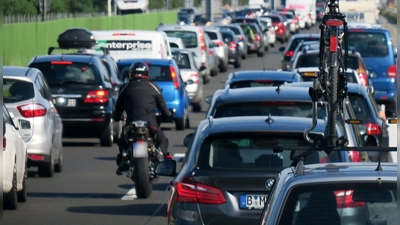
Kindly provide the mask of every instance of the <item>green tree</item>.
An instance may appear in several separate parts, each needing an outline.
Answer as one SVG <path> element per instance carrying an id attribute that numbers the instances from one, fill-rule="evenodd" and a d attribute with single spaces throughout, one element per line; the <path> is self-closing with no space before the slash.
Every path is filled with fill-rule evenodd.
<path id="1" fill-rule="evenodd" d="M 249 4 L 249 0 L 238 0 L 238 5 L 248 5 Z"/>
<path id="2" fill-rule="evenodd" d="M 55 13 L 65 13 L 69 12 L 69 10 L 65 2 L 66 1 L 60 0 L 52 0 L 51 3 L 50 8 L 50 12 Z"/>
<path id="3" fill-rule="evenodd" d="M 200 7 L 201 5 L 201 0 L 194 0 L 193 4 L 195 8 L 196 7 Z"/>
<path id="4" fill-rule="evenodd" d="M 36 6 L 32 0 L 3 0 L 3 12 L 4 16 L 9 15 L 37 15 L 38 13 L 38 2 Z"/>
<path id="5" fill-rule="evenodd" d="M 174 9 L 184 7 L 184 2 L 186 1 L 182 0 L 169 0 L 170 2 L 169 7 L 170 9 Z"/>
<path id="6" fill-rule="evenodd" d="M 231 0 L 223 0 L 223 5 L 226 6 L 224 5 L 229 4 L 231 6 L 232 5 Z"/>
<path id="7" fill-rule="evenodd" d="M 149 2 L 149 6 L 147 7 L 151 10 L 152 9 L 160 9 L 164 8 L 164 0 L 150 0 Z"/>

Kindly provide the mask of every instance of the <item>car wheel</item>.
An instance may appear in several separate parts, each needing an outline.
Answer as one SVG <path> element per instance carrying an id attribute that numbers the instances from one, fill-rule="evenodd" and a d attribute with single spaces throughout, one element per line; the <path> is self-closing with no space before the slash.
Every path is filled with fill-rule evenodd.
<path id="1" fill-rule="evenodd" d="M 237 59 L 236 59 L 234 64 L 234 68 L 240 68 L 241 66 L 241 57 L 237 57 Z"/>
<path id="2" fill-rule="evenodd" d="M 27 189 L 26 185 L 27 177 L 27 171 L 25 166 L 25 169 L 24 174 L 22 185 L 22 190 L 18 191 L 17 196 L 18 203 L 19 202 L 26 202 L 27 200 Z"/>
<path id="3" fill-rule="evenodd" d="M 183 116 L 184 117 L 178 118 L 175 119 L 175 124 L 176 130 L 183 130 L 185 129 L 187 125 L 186 125 L 188 114 L 187 116 L 187 111 L 186 108 Z"/>
<path id="4" fill-rule="evenodd" d="M 282 45 L 285 41 L 285 39 L 283 38 L 279 40 Z"/>
<path id="5" fill-rule="evenodd" d="M 265 55 L 265 51 L 262 49 L 260 49 L 257 53 L 258 58 L 259 57 L 263 57 Z"/>
<path id="6" fill-rule="evenodd" d="M 196 103 L 193 103 L 192 106 L 192 111 L 195 112 L 201 112 L 202 107 L 200 102 Z"/>
<path id="7" fill-rule="evenodd" d="M 218 75 L 218 68 L 214 68 L 211 72 L 211 76 L 213 76 L 213 77 Z"/>
<path id="8" fill-rule="evenodd" d="M 186 128 L 190 128 L 190 121 L 189 116 L 187 116 L 186 121 Z"/>
<path id="9" fill-rule="evenodd" d="M 42 163 L 38 165 L 38 173 L 39 177 L 52 177 L 54 173 L 54 160 L 52 155 L 50 152 L 50 157 L 49 155 L 50 161 L 48 162 L 42 162 Z"/>
<path id="10" fill-rule="evenodd" d="M 271 45 L 270 43 L 270 47 L 274 48 L 275 46 L 273 42 Z"/>
<path id="11" fill-rule="evenodd" d="M 111 120 L 107 127 L 102 131 L 100 138 L 100 145 L 103 147 L 111 147 L 114 141 L 113 128 L 113 124 L 112 120 Z"/>
<path id="12" fill-rule="evenodd" d="M 6 209 L 11 209 L 15 210 L 17 207 L 17 170 L 16 165 L 14 162 L 13 172 L 12 183 L 12 187 L 9 193 L 5 194 L 3 194 L 3 207 Z"/>
<path id="13" fill-rule="evenodd" d="M 63 166 L 63 156 L 62 147 L 60 147 L 59 150 L 58 162 L 56 163 L 54 167 L 54 171 L 60 173 L 58 172 L 62 172 Z"/>

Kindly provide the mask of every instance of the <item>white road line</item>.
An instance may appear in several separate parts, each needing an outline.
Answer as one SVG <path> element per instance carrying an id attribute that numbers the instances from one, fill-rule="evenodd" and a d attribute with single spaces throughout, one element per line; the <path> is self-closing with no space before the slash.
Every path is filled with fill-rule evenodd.
<path id="1" fill-rule="evenodd" d="M 175 153 L 173 156 L 174 160 L 176 160 L 178 162 L 182 162 L 183 159 L 185 155 L 185 153 Z"/>
<path id="2" fill-rule="evenodd" d="M 132 188 L 133 189 L 131 189 L 120 199 L 123 200 L 135 200 L 133 199 L 137 198 L 135 187 L 134 185 Z"/>

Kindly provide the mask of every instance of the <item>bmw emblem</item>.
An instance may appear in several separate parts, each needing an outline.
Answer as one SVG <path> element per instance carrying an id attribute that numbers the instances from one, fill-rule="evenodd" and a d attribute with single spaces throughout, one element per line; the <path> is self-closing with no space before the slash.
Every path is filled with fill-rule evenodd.
<path id="1" fill-rule="evenodd" d="M 275 180 L 273 179 L 268 179 L 265 184 L 267 188 L 271 189 L 273 187 Z"/>

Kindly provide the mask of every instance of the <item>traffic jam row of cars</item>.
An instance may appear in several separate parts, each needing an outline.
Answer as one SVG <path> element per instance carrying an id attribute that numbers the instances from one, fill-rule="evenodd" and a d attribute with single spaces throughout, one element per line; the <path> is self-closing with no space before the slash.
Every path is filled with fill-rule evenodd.
<path id="1" fill-rule="evenodd" d="M 284 10 L 257 16 L 231 18 L 230 22 L 208 26 L 194 25 L 161 25 L 154 31 L 93 31 L 71 28 L 58 36 L 59 46 L 49 48 L 49 55 L 34 56 L 26 67 L 4 67 L 3 86 L 3 122 L 6 126 L 3 136 L 3 161 L 4 172 L 3 181 L 3 199 L 7 208 L 16 209 L 17 201 L 26 202 L 26 167 L 37 166 L 39 176 L 50 177 L 56 172 L 62 172 L 62 137 L 95 137 L 100 139 L 101 146 L 111 146 L 121 134 L 123 124 L 113 122 L 112 115 L 119 89 L 127 81 L 129 65 L 137 61 L 144 61 L 150 66 L 150 79 L 162 88 L 168 108 L 176 108 L 175 127 L 179 131 L 190 127 L 189 113 L 202 111 L 200 102 L 205 101 L 210 104 L 205 119 L 200 122 L 195 132 L 185 136 L 184 143 L 187 149 L 180 169 L 175 159 L 162 162 L 156 168 L 157 175 L 173 177 L 167 214 L 168 224 L 326 224 L 396 224 L 397 196 L 397 166 L 392 153 L 372 151 L 315 151 L 306 156 L 292 149 L 275 149 L 277 145 L 304 147 L 311 146 L 302 134 L 312 123 L 312 101 L 308 92 L 318 68 L 318 57 L 313 50 L 319 41 L 319 34 L 297 34 L 298 30 L 290 31 L 290 24 L 282 15 L 291 11 Z M 348 147 L 369 147 L 376 148 L 392 146 L 387 126 L 395 121 L 395 75 L 394 60 L 397 54 L 391 43 L 390 34 L 386 29 L 358 25 L 349 29 L 349 41 L 352 46 L 347 70 L 348 96 L 344 102 L 344 113 L 337 116 L 337 134 L 348 139 Z M 220 72 L 226 72 L 230 63 L 238 69 L 251 52 L 262 58 L 267 50 L 275 45 L 271 34 L 276 33 L 274 38 L 288 44 L 282 50 L 282 68 L 277 70 L 232 71 L 222 87 L 211 96 L 203 96 L 202 88 Z M 317 125 L 309 134 L 314 139 L 324 135 L 327 107 L 326 101 L 319 101 Z M 373 41 L 383 51 L 368 53 L 359 45 Z M 77 52 L 60 54 L 53 51 L 67 48 L 78 48 Z M 383 116 L 377 103 L 388 104 Z M 70 36 L 80 39 L 71 43 Z M 361 43 L 355 40 L 362 38 L 366 40 Z M 275 16 L 282 22 L 274 22 Z"/>

